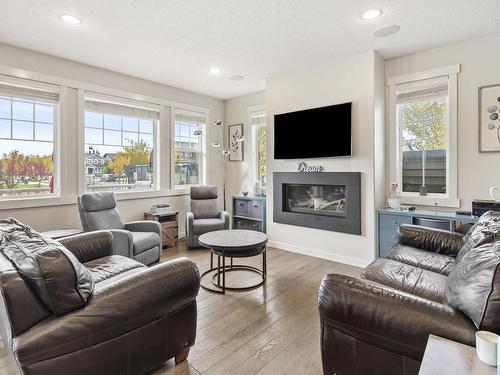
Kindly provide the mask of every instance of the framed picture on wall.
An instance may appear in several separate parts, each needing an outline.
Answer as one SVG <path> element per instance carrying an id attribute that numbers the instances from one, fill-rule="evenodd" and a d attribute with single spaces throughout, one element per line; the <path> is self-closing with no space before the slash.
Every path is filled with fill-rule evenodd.
<path id="1" fill-rule="evenodd" d="M 228 126 L 228 132 L 229 152 L 230 150 L 229 157 L 229 161 L 235 161 L 239 162 L 243 161 L 244 156 L 243 149 L 244 144 L 243 139 L 243 124 L 237 124 Z"/>
<path id="2" fill-rule="evenodd" d="M 496 84 L 480 87 L 479 88 L 478 96 L 479 128 L 479 152 L 500 152 L 500 84 Z"/>

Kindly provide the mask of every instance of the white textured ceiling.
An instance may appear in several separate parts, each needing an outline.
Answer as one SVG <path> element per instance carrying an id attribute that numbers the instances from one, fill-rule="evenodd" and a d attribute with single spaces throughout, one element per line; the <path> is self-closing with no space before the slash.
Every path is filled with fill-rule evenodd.
<path id="1" fill-rule="evenodd" d="M 375 49 L 384 57 L 392 57 L 500 30 L 500 0 L 494 0 L 72 0 L 0 0 L 0 42 L 34 50 L 221 98 L 228 98 L 264 89 L 266 78 L 287 71 L 312 66 L 319 61 L 325 62 L 335 58 Z M 402 27 L 400 33 L 384 38 L 374 38 L 373 32 L 376 28 L 397 23 Z M 358 16 L 364 8 L 383 8 L 384 15 L 375 21 L 361 21 Z M 57 16 L 66 13 L 74 15 L 84 20 L 81 25 L 73 26 L 62 23 Z M 208 70 L 216 65 L 222 72 L 217 76 L 209 75 Z M 241 81 L 232 81 L 227 78 L 237 73 L 246 77 Z"/>

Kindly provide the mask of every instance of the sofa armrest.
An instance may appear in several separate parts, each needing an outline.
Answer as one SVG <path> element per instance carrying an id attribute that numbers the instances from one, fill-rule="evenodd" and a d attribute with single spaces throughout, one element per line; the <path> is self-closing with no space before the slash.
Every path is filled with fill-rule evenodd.
<path id="1" fill-rule="evenodd" d="M 160 249 L 162 249 L 162 227 L 160 223 L 155 221 L 148 221 L 145 220 L 141 221 L 136 221 L 125 223 L 125 229 L 132 232 L 154 232 L 158 234 L 160 238 Z"/>
<path id="2" fill-rule="evenodd" d="M 224 221 L 224 227 L 225 229 L 229 229 L 230 227 L 230 216 L 228 212 L 226 211 L 221 211 L 220 214 L 220 219 Z"/>
<path id="3" fill-rule="evenodd" d="M 113 237 L 110 231 L 102 230 L 100 231 L 88 232 L 60 239 L 59 242 L 74 254 L 81 263 L 85 263 L 95 259 L 101 258 L 107 256 L 113 255 L 115 251 Z"/>
<path id="4" fill-rule="evenodd" d="M 425 350 L 428 335 L 432 334 L 474 346 L 476 329 L 472 322 L 461 313 L 448 306 L 403 292 L 369 281 L 331 273 L 323 278 L 319 291 L 319 311 L 322 322 L 351 336 L 378 347 L 419 360 L 421 359 Z"/>
<path id="5" fill-rule="evenodd" d="M 125 223 L 125 230 L 127 230 L 133 232 L 154 232 L 160 235 L 161 235 L 162 228 L 160 223 L 155 221 L 151 221 L 143 220 L 141 221 L 136 221 Z"/>
<path id="6" fill-rule="evenodd" d="M 428 251 L 454 257 L 457 255 L 462 245 L 463 234 L 443 230 L 413 225 L 403 224 L 399 226 L 398 233 L 398 243 L 409 246 Z"/>
<path id="7" fill-rule="evenodd" d="M 133 239 L 132 235 L 129 230 L 119 229 L 111 229 L 110 232 L 112 233 L 114 245 L 114 255 L 121 255 L 129 258 L 133 258 Z"/>
<path id="8" fill-rule="evenodd" d="M 165 317 L 195 302 L 199 289 L 199 273 L 196 265 L 187 258 L 179 258 L 168 262 L 162 263 L 148 268 L 144 267 L 136 273 L 103 287 L 94 293 L 84 308 L 76 310 L 60 318 L 46 320 L 14 339 L 13 348 L 18 361 L 26 365 L 74 352 L 113 339 Z"/>

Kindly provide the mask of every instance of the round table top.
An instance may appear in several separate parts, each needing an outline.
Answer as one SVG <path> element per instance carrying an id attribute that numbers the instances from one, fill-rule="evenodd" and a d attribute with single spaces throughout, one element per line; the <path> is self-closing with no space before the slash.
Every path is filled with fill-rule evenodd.
<path id="1" fill-rule="evenodd" d="M 199 241 L 201 245 L 209 248 L 215 251 L 223 251 L 229 254 L 231 251 L 238 252 L 249 250 L 253 250 L 262 248 L 267 243 L 268 239 L 267 235 L 265 233 L 249 230 L 240 230 L 237 229 L 233 230 L 220 230 L 207 233 L 204 234 L 199 237 Z"/>

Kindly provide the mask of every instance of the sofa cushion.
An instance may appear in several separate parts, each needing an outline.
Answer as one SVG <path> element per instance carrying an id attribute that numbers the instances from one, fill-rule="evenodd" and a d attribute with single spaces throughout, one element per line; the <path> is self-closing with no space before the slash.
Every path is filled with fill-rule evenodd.
<path id="1" fill-rule="evenodd" d="M 136 255 L 160 245 L 160 238 L 158 234 L 153 232 L 131 232 L 133 239 L 133 249 L 134 255 Z"/>
<path id="2" fill-rule="evenodd" d="M 216 199 L 206 199 L 202 200 L 191 200 L 191 210 L 193 214 L 195 219 L 199 219 L 218 218 L 220 210 L 219 209 L 218 204 Z"/>
<path id="3" fill-rule="evenodd" d="M 71 252 L 58 242 L 36 232 L 31 228 L 12 218 L 0 220 L 0 248 L 3 253 L 14 265 L 19 273 L 33 289 L 49 311 L 57 315 L 62 315 L 84 306 L 93 290 L 94 281 L 90 273 L 76 258 Z"/>
<path id="4" fill-rule="evenodd" d="M 85 212 L 97 212 L 116 208 L 116 201 L 113 193 L 107 192 L 103 192 L 99 193 L 93 193 L 83 194 L 80 198 L 80 202 L 81 206 Z"/>
<path id="5" fill-rule="evenodd" d="M 500 263 L 500 213 L 488 212 L 481 217 L 477 225 L 472 230 L 465 246 L 467 246 L 461 254 L 461 259 L 450 273 L 445 291 L 445 301 L 451 306 L 461 311 L 470 318 L 478 329 L 491 330 L 500 334 L 500 277 L 499 273 Z"/>
<path id="6" fill-rule="evenodd" d="M 466 253 L 468 253 L 475 245 L 481 241 L 483 237 L 480 231 L 477 231 L 478 228 L 484 227 L 488 227 L 491 222 L 496 222 L 500 220 L 500 212 L 494 211 L 488 211 L 482 215 L 463 237 L 462 242 L 463 243 L 462 247 L 457 255 L 457 261 L 460 261 Z"/>
<path id="7" fill-rule="evenodd" d="M 134 269 L 145 268 L 146 266 L 141 263 L 126 257 L 118 255 L 111 255 L 84 263 L 84 266 L 88 269 L 96 284 L 107 280 L 116 278 L 120 275 Z"/>
<path id="8" fill-rule="evenodd" d="M 362 278 L 376 282 L 395 289 L 441 303 L 444 297 L 444 289 L 446 285 L 447 277 L 441 274 L 430 271 L 389 259 L 379 258 L 370 264 L 361 274 Z"/>
<path id="9" fill-rule="evenodd" d="M 196 235 L 202 235 L 202 234 L 218 230 L 224 230 L 225 228 L 225 224 L 224 220 L 212 218 L 213 219 L 198 219 L 194 220 L 193 225 L 193 233 Z"/>
<path id="10" fill-rule="evenodd" d="M 442 274 L 447 276 L 456 264 L 455 258 L 445 255 L 422 250 L 408 246 L 397 244 L 383 257 L 389 259 L 423 269 Z"/>
<path id="11" fill-rule="evenodd" d="M 218 196 L 218 187 L 215 185 L 201 185 L 199 186 L 192 186 L 190 189 L 190 195 L 191 199 L 216 199 Z"/>

